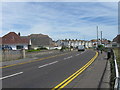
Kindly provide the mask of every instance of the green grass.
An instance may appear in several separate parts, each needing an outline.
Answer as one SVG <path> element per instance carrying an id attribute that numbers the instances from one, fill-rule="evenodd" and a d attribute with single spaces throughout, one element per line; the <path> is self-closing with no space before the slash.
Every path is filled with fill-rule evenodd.
<path id="1" fill-rule="evenodd" d="M 27 50 L 27 52 L 31 52 L 40 51 L 42 50 Z"/>

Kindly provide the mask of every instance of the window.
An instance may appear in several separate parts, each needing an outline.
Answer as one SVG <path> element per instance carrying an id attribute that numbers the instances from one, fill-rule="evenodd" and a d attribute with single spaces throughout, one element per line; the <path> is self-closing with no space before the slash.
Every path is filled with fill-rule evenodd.
<path id="1" fill-rule="evenodd" d="M 16 48 L 19 49 L 23 49 L 23 45 L 17 45 Z"/>

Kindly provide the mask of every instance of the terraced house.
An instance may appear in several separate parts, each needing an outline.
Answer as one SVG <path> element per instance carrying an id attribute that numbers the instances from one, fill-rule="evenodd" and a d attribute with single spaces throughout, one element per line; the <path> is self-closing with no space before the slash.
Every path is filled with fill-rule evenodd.
<path id="1" fill-rule="evenodd" d="M 92 47 L 93 45 L 94 44 L 90 41 L 80 40 L 75 39 L 77 40 L 71 39 L 67 40 L 67 39 L 63 40 L 58 40 L 57 43 L 58 46 L 63 46 L 63 45 L 67 47 L 70 47 L 71 46 L 75 48 L 80 45 L 85 45 L 86 48 Z"/>

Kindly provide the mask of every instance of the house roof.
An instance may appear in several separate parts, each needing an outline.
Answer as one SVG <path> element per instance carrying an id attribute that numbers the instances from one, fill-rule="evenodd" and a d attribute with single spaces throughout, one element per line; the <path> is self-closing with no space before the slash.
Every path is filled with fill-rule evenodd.
<path id="1" fill-rule="evenodd" d="M 32 34 L 27 37 L 50 37 L 48 35 L 38 34 Z"/>
<path id="2" fill-rule="evenodd" d="M 14 32 L 9 32 L 9 33 L 2 37 L 2 44 L 28 44 L 29 43 L 29 39 L 23 38 L 18 35 Z"/>
<path id="3" fill-rule="evenodd" d="M 108 40 L 102 40 L 102 43 L 108 43 Z"/>
<path id="4" fill-rule="evenodd" d="M 28 36 L 31 40 L 32 45 L 35 46 L 44 46 L 51 45 L 52 41 L 52 40 L 48 35 L 38 34 L 32 34 Z"/>

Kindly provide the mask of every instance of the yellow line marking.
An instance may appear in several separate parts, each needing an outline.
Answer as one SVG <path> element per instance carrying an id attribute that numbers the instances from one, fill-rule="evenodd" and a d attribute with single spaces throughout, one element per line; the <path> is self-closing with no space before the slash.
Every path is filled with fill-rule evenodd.
<path id="1" fill-rule="evenodd" d="M 71 52 L 67 53 L 66 53 L 58 55 L 51 56 L 39 59 L 32 60 L 27 62 L 20 63 L 9 65 L 0 67 L 0 69 L 3 68 L 12 67 L 13 66 L 25 64 L 34 62 L 43 60 L 52 58 L 65 55 L 71 53 Z"/>
<path id="2" fill-rule="evenodd" d="M 83 72 L 86 68 L 92 64 L 97 57 L 98 56 L 98 52 L 96 52 L 96 54 L 90 61 L 77 71 L 70 76 L 62 82 L 53 88 L 52 90 L 60 90 L 70 83 L 70 82 Z"/>

